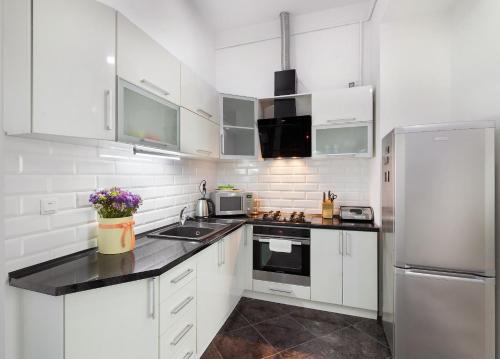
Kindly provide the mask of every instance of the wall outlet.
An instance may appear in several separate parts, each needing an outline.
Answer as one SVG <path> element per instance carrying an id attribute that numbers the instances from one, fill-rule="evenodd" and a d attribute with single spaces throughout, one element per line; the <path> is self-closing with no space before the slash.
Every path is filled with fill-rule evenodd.
<path id="1" fill-rule="evenodd" d="M 43 198 L 45 199 L 41 199 L 41 207 L 40 205 L 42 215 L 46 215 L 55 214 L 57 211 L 57 199 L 55 198 Z"/>

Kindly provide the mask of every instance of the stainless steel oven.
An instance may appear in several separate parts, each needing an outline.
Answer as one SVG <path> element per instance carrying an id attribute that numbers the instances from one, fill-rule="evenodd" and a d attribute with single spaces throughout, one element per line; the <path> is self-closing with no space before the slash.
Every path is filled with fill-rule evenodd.
<path id="1" fill-rule="evenodd" d="M 310 228 L 264 225 L 253 225 L 253 278 L 259 280 L 297 285 L 306 286 L 310 286 Z M 288 250 L 272 250 L 276 244 L 280 247 L 288 248 Z M 285 243 L 276 243 L 282 240 Z"/>
<path id="2" fill-rule="evenodd" d="M 249 192 L 237 191 L 216 191 L 211 193 L 211 198 L 214 204 L 216 216 L 233 215 L 246 215 L 250 213 L 252 209 L 253 201 L 253 194 Z"/>

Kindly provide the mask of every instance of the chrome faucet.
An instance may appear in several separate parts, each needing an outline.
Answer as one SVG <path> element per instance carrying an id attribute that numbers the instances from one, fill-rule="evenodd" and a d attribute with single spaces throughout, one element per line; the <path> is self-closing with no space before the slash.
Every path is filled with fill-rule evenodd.
<path id="1" fill-rule="evenodd" d="M 179 221 L 181 226 L 185 226 L 184 225 L 187 219 L 187 215 L 184 215 L 185 210 L 189 208 L 186 205 L 181 211 L 179 217 Z"/>

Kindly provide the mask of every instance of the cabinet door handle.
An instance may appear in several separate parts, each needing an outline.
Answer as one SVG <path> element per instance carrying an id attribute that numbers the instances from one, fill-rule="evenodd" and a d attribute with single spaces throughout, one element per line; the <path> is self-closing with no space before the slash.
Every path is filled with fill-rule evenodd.
<path id="1" fill-rule="evenodd" d="M 292 294 L 292 291 L 290 290 L 283 290 L 270 288 L 269 290 L 275 292 L 290 294 Z"/>
<path id="2" fill-rule="evenodd" d="M 208 156 L 210 156 L 212 153 L 212 151 L 202 150 L 203 149 L 198 149 L 195 151 L 201 154 L 204 154 Z"/>
<path id="3" fill-rule="evenodd" d="M 172 314 L 174 315 L 177 314 L 191 302 L 194 298 L 195 297 L 190 296 L 187 298 L 172 310 L 171 313 Z"/>
<path id="4" fill-rule="evenodd" d="M 343 240 L 342 236 L 343 237 L 342 233 L 339 233 L 338 242 L 338 251 L 339 255 L 343 255 Z"/>
<path id="5" fill-rule="evenodd" d="M 213 116 L 213 115 L 206 111 L 200 108 L 196 110 L 199 114 L 203 115 L 209 118 L 212 118 Z"/>
<path id="6" fill-rule="evenodd" d="M 186 353 L 182 359 L 190 359 L 194 353 L 193 351 L 188 351 L 190 352 Z"/>
<path id="7" fill-rule="evenodd" d="M 346 233 L 346 254 L 347 256 L 351 256 L 352 244 L 351 238 L 349 233 Z"/>
<path id="8" fill-rule="evenodd" d="M 155 278 L 152 278 L 151 282 L 150 283 L 150 314 L 153 319 L 157 318 L 156 317 L 156 308 L 155 310 L 156 304 L 156 285 Z"/>
<path id="9" fill-rule="evenodd" d="M 182 273 L 178 276 L 172 279 L 171 282 L 172 284 L 176 284 L 186 277 L 194 271 L 193 269 L 189 268 L 184 272 Z"/>
<path id="10" fill-rule="evenodd" d="M 188 324 L 173 340 L 171 343 L 171 345 L 177 345 L 182 339 L 194 326 L 194 324 Z"/>
<path id="11" fill-rule="evenodd" d="M 346 118 L 330 119 L 325 122 L 329 123 L 348 123 L 356 121 L 356 118 L 354 117 L 352 118 Z"/>
<path id="12" fill-rule="evenodd" d="M 151 82 L 146 79 L 141 79 L 141 83 L 154 90 L 160 93 L 165 96 L 171 95 L 170 94 L 170 92 L 158 86 Z"/>
<path id="13" fill-rule="evenodd" d="M 113 105 L 112 92 L 111 90 L 107 90 L 105 91 L 106 101 L 106 111 L 105 117 L 106 121 L 105 126 L 106 124 L 106 130 L 113 130 Z"/>
<path id="14" fill-rule="evenodd" d="M 221 153 L 224 154 L 225 154 L 224 138 L 224 134 L 222 132 L 221 137 Z"/>

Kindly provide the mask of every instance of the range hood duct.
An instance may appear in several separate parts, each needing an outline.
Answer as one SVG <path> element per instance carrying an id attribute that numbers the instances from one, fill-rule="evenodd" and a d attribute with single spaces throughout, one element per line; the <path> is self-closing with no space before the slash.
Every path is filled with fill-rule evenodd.
<path id="1" fill-rule="evenodd" d="M 280 12 L 281 38 L 281 70 L 290 70 L 290 14 L 287 12 Z"/>

